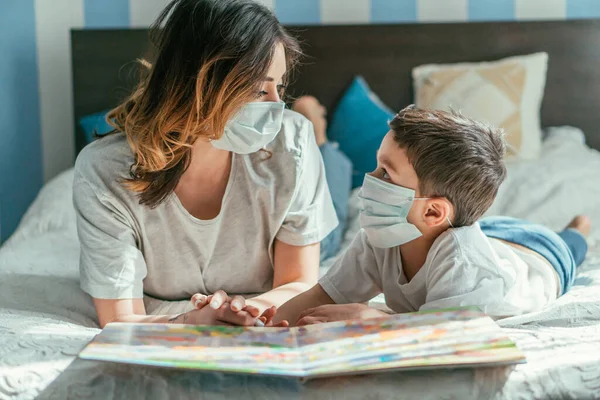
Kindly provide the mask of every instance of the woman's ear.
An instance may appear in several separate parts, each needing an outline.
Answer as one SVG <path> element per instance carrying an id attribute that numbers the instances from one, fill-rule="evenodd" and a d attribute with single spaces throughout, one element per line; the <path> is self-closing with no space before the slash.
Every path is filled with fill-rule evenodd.
<path id="1" fill-rule="evenodd" d="M 449 201 L 443 198 L 434 198 L 429 200 L 428 200 L 425 208 L 423 218 L 426 225 L 431 228 L 447 224 L 450 219 L 452 207 Z"/>

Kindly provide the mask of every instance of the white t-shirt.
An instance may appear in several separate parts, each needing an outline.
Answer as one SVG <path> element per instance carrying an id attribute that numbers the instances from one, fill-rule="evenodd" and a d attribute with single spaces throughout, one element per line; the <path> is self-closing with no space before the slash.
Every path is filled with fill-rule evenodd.
<path id="1" fill-rule="evenodd" d="M 534 255 L 516 249 L 500 241 L 486 237 L 477 223 L 471 226 L 447 230 L 436 239 L 427 256 L 425 263 L 409 283 L 402 268 L 400 248 L 382 249 L 371 246 L 364 231 L 360 231 L 351 245 L 319 282 L 323 288 L 336 303 L 360 303 L 368 301 L 380 293 L 384 294 L 387 306 L 397 313 L 470 306 L 478 306 L 482 311 L 495 318 L 508 317 L 538 310 L 557 297 L 558 284 L 555 273 L 551 266 Z"/>
<path id="2" fill-rule="evenodd" d="M 124 135 L 116 134 L 97 140 L 82 151 L 76 162 L 74 184 L 74 201 L 81 245 L 80 276 L 82 289 L 95 298 L 112 299 L 141 298 L 145 295 L 164 300 L 187 300 L 195 293 L 211 294 L 220 289 L 233 294 L 249 294 L 262 293 L 272 288 L 273 274 L 273 246 L 275 239 L 297 246 L 319 243 L 338 223 L 327 184 L 322 158 L 316 143 L 311 123 L 299 114 L 285 110 L 282 129 L 274 141 L 265 147 L 273 154 L 269 159 L 263 151 L 247 155 L 233 155 L 230 175 L 219 216 L 210 220 L 200 220 L 188 213 L 174 193 L 156 208 L 140 205 L 138 196 L 124 187 L 121 180 L 128 177 L 134 157 Z"/>

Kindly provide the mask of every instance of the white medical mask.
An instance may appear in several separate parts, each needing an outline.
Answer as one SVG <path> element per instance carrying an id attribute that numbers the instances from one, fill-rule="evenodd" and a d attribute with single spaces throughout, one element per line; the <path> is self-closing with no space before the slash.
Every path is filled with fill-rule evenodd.
<path id="1" fill-rule="evenodd" d="M 423 235 L 416 226 L 407 221 L 407 217 L 414 200 L 427 200 L 431 198 L 415 198 L 415 191 L 386 182 L 367 174 L 359 195 L 362 205 L 360 213 L 360 226 L 364 229 L 370 243 L 374 246 L 380 248 L 390 248 L 407 243 Z"/>
<path id="2" fill-rule="evenodd" d="M 252 102 L 244 105 L 241 109 L 226 125 L 223 135 L 220 139 L 211 141 L 211 144 L 216 148 L 233 152 L 239 154 L 248 154 L 256 152 L 274 140 L 274 139 L 281 129 L 285 104 L 282 102 Z"/>

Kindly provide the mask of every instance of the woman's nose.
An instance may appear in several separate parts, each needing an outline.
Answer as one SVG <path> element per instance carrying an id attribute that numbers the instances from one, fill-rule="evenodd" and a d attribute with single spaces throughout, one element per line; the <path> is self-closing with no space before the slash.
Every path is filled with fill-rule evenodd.
<path id="1" fill-rule="evenodd" d="M 263 97 L 262 101 L 267 102 L 278 102 L 281 100 L 279 94 L 278 95 L 277 91 L 268 91 L 268 94 Z"/>

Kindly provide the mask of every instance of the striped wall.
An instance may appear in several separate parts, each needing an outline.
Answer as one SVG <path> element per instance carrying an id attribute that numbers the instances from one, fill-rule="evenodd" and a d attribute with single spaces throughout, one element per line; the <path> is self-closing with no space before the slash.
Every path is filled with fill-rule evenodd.
<path id="1" fill-rule="evenodd" d="M 22 215 L 37 193 L 42 184 L 73 164 L 72 98 L 69 30 L 73 28 L 106 28 L 147 27 L 169 0 L 0 0 L 0 120 L 0 136 L 3 140 L 0 150 L 0 241 L 7 238 L 17 225 Z M 534 19 L 600 18 L 600 0 L 259 0 L 274 10 L 282 22 L 290 24 L 393 23 L 409 23 L 451 21 L 529 20 Z"/>

